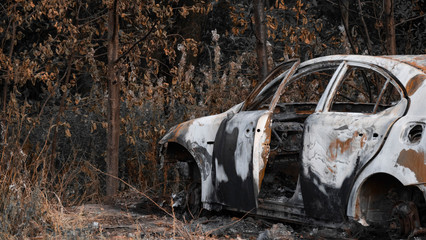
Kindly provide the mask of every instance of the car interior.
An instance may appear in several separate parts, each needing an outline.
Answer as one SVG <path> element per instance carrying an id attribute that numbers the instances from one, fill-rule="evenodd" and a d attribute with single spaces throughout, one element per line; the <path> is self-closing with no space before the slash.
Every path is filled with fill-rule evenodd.
<path id="1" fill-rule="evenodd" d="M 286 85 L 274 110 L 272 118 L 270 152 L 266 169 L 260 192 L 258 198 L 285 201 L 293 197 L 296 190 L 298 178 L 301 170 L 301 157 L 303 146 L 303 137 L 305 121 L 315 110 L 320 99 L 338 66 L 332 65 L 308 71 L 302 71 L 296 72 L 291 81 Z M 402 97 L 402 92 L 393 81 L 371 69 L 350 66 L 339 85 L 335 91 L 329 112 L 375 114 L 397 104 Z M 263 93 L 273 95 L 278 85 Z M 273 96 L 264 97 L 263 103 L 269 103 Z M 267 109 L 268 104 L 259 104 L 261 109 Z"/>

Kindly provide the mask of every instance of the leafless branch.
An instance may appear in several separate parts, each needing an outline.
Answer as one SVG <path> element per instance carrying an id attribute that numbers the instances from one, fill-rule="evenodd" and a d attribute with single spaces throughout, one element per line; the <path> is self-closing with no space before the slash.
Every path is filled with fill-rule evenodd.
<path id="1" fill-rule="evenodd" d="M 145 40 L 153 31 L 154 27 L 155 29 L 156 24 L 155 24 L 146 35 L 133 44 L 128 50 L 119 56 L 115 62 L 116 63 L 122 59 L 124 57 L 131 51 L 141 42 Z"/>
<path id="2" fill-rule="evenodd" d="M 361 23 L 362 22 L 365 34 L 367 45 L 368 50 L 369 54 L 372 54 L 372 48 L 370 39 L 368 29 L 363 16 L 363 12 L 362 7 L 361 0 L 358 0 L 358 3 L 359 15 L 361 19 Z"/>
<path id="3" fill-rule="evenodd" d="M 426 14 L 422 14 L 422 15 L 407 19 L 398 23 L 394 25 L 396 27 L 400 25 L 404 24 L 408 22 L 416 20 L 420 18 L 426 17 Z"/>

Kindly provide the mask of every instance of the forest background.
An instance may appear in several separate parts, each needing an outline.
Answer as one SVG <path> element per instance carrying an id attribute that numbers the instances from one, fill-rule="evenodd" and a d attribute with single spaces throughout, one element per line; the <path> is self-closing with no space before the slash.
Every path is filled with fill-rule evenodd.
<path id="1" fill-rule="evenodd" d="M 56 205 L 71 206 L 87 202 L 98 202 L 130 187 L 115 179 L 116 176 L 148 195 L 158 196 L 165 193 L 164 175 L 167 171 L 159 165 L 157 142 L 169 127 L 186 120 L 223 111 L 240 102 L 274 65 L 291 58 L 309 59 L 332 54 L 365 54 L 376 55 L 399 54 L 426 54 L 426 0 L 351 1 L 347 0 L 257 0 L 253 1 L 243 0 L 136 0 L 132 1 L 110 0 L 5 0 L 0 3 L 0 86 L 1 98 L 0 141 L 0 237 L 20 236 L 29 237 L 54 228 L 55 222 L 49 212 L 51 207 Z"/>

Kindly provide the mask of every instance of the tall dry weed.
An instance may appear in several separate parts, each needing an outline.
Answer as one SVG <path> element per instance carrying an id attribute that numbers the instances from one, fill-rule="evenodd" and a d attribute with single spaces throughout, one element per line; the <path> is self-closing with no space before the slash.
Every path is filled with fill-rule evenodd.
<path id="1" fill-rule="evenodd" d="M 7 110 L 3 113 L 0 125 L 0 149 L 1 153 L 0 166 L 0 239 L 22 239 L 34 237 L 41 238 L 49 238 L 49 236 L 61 236 L 65 227 L 62 222 L 58 221 L 59 213 L 65 204 L 75 204 L 91 198 L 96 198 L 100 187 L 97 173 L 86 165 L 77 154 L 71 155 L 67 161 L 59 165 L 51 160 L 51 142 L 52 130 L 56 127 L 53 120 L 56 116 L 53 111 L 45 111 L 48 107 L 45 103 L 37 115 L 32 114 L 36 107 L 25 100 L 21 100 L 16 97 L 17 89 L 11 95 Z M 81 184 L 86 186 L 77 186 Z"/>

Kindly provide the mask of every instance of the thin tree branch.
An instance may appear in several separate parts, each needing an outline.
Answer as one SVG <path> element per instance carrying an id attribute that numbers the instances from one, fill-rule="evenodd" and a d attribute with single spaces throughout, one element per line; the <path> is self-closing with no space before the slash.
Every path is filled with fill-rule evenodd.
<path id="1" fill-rule="evenodd" d="M 65 109 L 65 100 L 67 96 L 67 92 L 66 91 L 62 93 L 62 97 L 61 98 L 59 112 L 56 117 L 55 122 L 55 126 L 54 133 L 51 146 L 51 164 L 47 166 L 49 167 L 47 168 L 51 168 L 52 164 L 54 161 L 56 157 L 57 135 L 58 137 L 58 125 L 62 115 Z M 65 78 L 65 85 L 69 84 L 72 67 L 73 56 L 72 54 L 68 61 Z"/>
<path id="2" fill-rule="evenodd" d="M 80 28 L 91 23 L 96 21 L 102 18 L 104 18 L 108 15 L 107 14 L 106 12 L 105 14 L 101 15 L 89 20 L 89 21 L 83 23 L 78 25 L 78 28 Z"/>
<path id="3" fill-rule="evenodd" d="M 370 39 L 367 26 L 364 19 L 363 14 L 361 0 L 358 0 L 358 3 L 359 15 L 361 19 L 361 21 L 363 25 L 364 30 L 367 43 L 367 47 L 369 55 L 370 54 L 372 54 L 372 48 Z"/>
<path id="4" fill-rule="evenodd" d="M 376 20 L 377 20 L 381 19 L 374 16 L 367 14 L 363 13 L 363 17 L 365 17 Z M 334 2 L 335 1 L 329 0 L 325 0 L 329 3 L 335 6 L 339 6 L 339 4 Z M 351 9 L 347 9 L 348 12 L 359 14 L 359 12 L 355 10 Z M 337 0 L 338 2 L 341 0 Z"/>
<path id="5" fill-rule="evenodd" d="M 342 0 L 338 0 L 339 7 L 341 14 L 341 19 L 343 23 L 347 38 L 348 38 L 349 44 L 351 48 L 353 53 L 357 53 L 354 44 L 352 37 L 348 28 L 349 28 L 348 20 L 346 19 L 345 18 L 344 13 L 345 15 L 344 11 L 348 12 L 348 9 L 345 4 L 342 4 Z"/>
<path id="6" fill-rule="evenodd" d="M 394 24 L 394 27 L 396 27 L 400 25 L 404 24 L 408 22 L 413 21 L 420 18 L 426 17 L 426 14 L 421 14 L 423 15 L 418 16 L 408 19 L 407 19 L 396 24 Z"/>
<path id="7" fill-rule="evenodd" d="M 59 87 L 61 82 L 64 80 L 67 74 L 65 73 L 60 80 L 56 82 L 54 88 L 49 94 L 45 100 L 37 116 L 37 121 L 40 121 L 41 116 L 47 104 L 50 99 L 54 94 Z M 25 145 L 29 138 L 32 131 L 35 127 L 37 125 L 33 124 L 30 129 L 21 146 L 21 148 Z M 50 122 L 52 123 L 49 125 L 52 125 L 54 118 L 55 117 L 52 117 Z M 50 133 L 50 128 L 49 131 Z"/>
<path id="8" fill-rule="evenodd" d="M 114 64 L 121 60 L 123 58 L 131 51 L 141 42 L 143 41 L 152 33 L 154 28 L 155 28 L 156 24 L 155 24 L 146 35 L 133 44 L 127 51 L 120 55 L 114 63 Z"/>
<path id="9" fill-rule="evenodd" d="M 10 62 L 8 63 L 12 64 L 13 63 L 12 59 L 15 43 L 16 38 L 16 34 L 17 22 L 15 17 L 13 15 L 12 29 L 12 37 L 10 41 L 10 47 L 8 57 Z M 8 89 L 11 76 L 10 75 L 5 78 L 3 89 L 3 96 L 2 103 L 3 101 L 2 112 L 4 114 L 6 114 L 7 100 L 7 91 Z M 14 12 L 16 9 L 16 3 L 14 6 Z"/>

